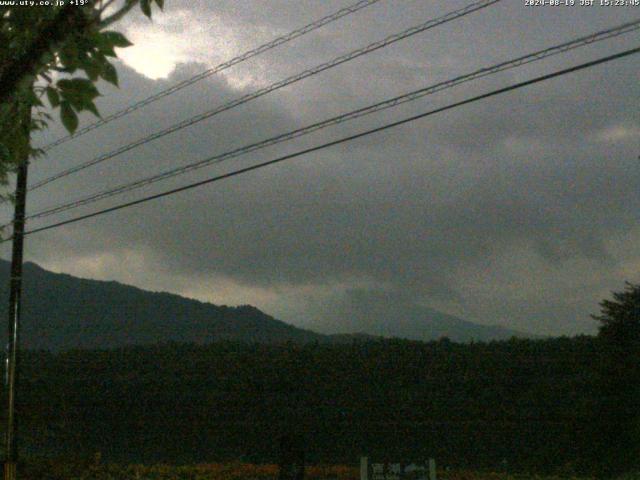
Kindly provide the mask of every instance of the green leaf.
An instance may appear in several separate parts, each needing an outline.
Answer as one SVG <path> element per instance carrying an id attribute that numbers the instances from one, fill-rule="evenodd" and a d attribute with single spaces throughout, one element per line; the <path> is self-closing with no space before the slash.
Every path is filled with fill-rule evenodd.
<path id="1" fill-rule="evenodd" d="M 156 0 L 156 3 L 160 9 L 161 10 L 163 10 L 164 6 L 164 0 Z"/>
<path id="2" fill-rule="evenodd" d="M 0 143 L 0 163 L 4 163 L 9 162 L 11 158 L 11 154 L 9 150 L 5 144 Z"/>
<path id="3" fill-rule="evenodd" d="M 105 44 L 100 46 L 100 52 L 105 56 L 113 57 L 117 57 L 117 54 L 116 54 L 113 46 L 109 44 Z"/>
<path id="4" fill-rule="evenodd" d="M 85 103 L 84 108 L 84 109 L 89 111 L 95 115 L 96 117 L 101 118 L 101 117 L 93 101 L 89 101 Z"/>
<path id="5" fill-rule="evenodd" d="M 45 118 L 51 119 L 50 115 L 45 111 L 39 109 L 34 112 L 33 113 L 33 117 L 34 119 L 38 118 L 43 119 L 47 119 Z"/>
<path id="6" fill-rule="evenodd" d="M 69 103 L 65 101 L 60 104 L 61 112 L 61 120 L 65 128 L 72 134 L 74 133 L 78 126 L 78 119 L 77 115 Z"/>
<path id="7" fill-rule="evenodd" d="M 42 107 L 43 105 L 40 99 L 33 90 L 30 90 L 27 96 L 27 98 L 30 104 L 35 107 Z"/>
<path id="8" fill-rule="evenodd" d="M 141 9 L 145 16 L 150 17 L 151 17 L 151 1 L 149 0 L 140 0 L 140 3 Z"/>
<path id="9" fill-rule="evenodd" d="M 133 45 L 122 33 L 114 31 L 106 31 L 101 33 L 101 46 L 109 46 L 113 47 L 124 48 Z"/>
<path id="10" fill-rule="evenodd" d="M 119 86 L 118 80 L 118 76 L 116 68 L 110 63 L 105 63 L 102 68 L 102 72 L 101 75 L 104 80 L 116 86 Z"/>
<path id="11" fill-rule="evenodd" d="M 42 55 L 41 60 L 42 64 L 49 65 L 49 64 L 53 64 L 55 62 L 55 58 L 54 54 L 50 51 L 47 51 Z"/>
<path id="12" fill-rule="evenodd" d="M 87 58 L 81 62 L 80 66 L 85 72 L 91 81 L 95 82 L 102 73 L 102 64 L 93 58 Z"/>
<path id="13" fill-rule="evenodd" d="M 64 67 L 74 71 L 78 68 L 79 60 L 79 52 L 77 44 L 72 40 L 68 40 L 59 51 L 59 57 L 61 62 Z"/>
<path id="14" fill-rule="evenodd" d="M 63 96 L 67 95 L 78 95 L 92 99 L 99 96 L 99 92 L 91 80 L 82 78 L 74 78 L 72 79 L 65 79 L 58 81 L 57 85 L 60 89 Z"/>
<path id="15" fill-rule="evenodd" d="M 45 153 L 43 149 L 39 148 L 32 148 L 29 156 L 33 158 L 40 158 L 45 156 Z"/>
<path id="16" fill-rule="evenodd" d="M 82 78 L 75 78 L 60 80 L 57 84 L 60 90 L 60 95 L 62 99 L 60 103 L 67 103 L 71 108 L 77 112 L 87 110 L 99 117 L 99 114 L 93 102 L 94 99 L 100 95 L 94 84 L 90 80 Z"/>
<path id="17" fill-rule="evenodd" d="M 59 94 L 58 93 L 56 89 L 52 87 L 47 87 L 46 90 L 47 97 L 52 107 L 55 108 L 59 106 L 60 102 Z"/>
<path id="18" fill-rule="evenodd" d="M 98 50 L 97 50 L 92 53 L 93 60 L 95 64 L 100 66 L 101 70 L 104 68 L 104 65 L 109 63 L 109 61 L 102 51 Z M 115 51 L 114 54 L 115 56 Z"/>

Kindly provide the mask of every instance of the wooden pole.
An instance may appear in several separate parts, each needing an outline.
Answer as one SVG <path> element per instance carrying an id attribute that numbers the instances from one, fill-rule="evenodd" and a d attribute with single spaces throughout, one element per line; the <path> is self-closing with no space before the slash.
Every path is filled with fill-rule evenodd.
<path id="1" fill-rule="evenodd" d="M 25 113 L 21 123 L 25 134 L 25 145 L 21 150 L 17 172 L 12 243 L 12 249 L 9 304 L 8 313 L 8 337 L 6 367 L 6 420 L 4 480 L 16 480 L 17 452 L 16 431 L 16 391 L 18 371 L 19 351 L 19 327 L 20 323 L 24 234 L 29 148 L 29 141 L 31 117 L 31 106 L 25 108 Z"/>

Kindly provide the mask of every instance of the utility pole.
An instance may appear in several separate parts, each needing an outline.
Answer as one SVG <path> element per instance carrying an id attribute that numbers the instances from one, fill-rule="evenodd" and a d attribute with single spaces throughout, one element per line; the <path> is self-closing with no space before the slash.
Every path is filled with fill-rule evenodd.
<path id="1" fill-rule="evenodd" d="M 21 301 L 23 254 L 24 232 L 28 166 L 30 139 L 31 105 L 24 107 L 20 131 L 24 136 L 23 148 L 17 149 L 19 153 L 15 194 L 10 285 L 10 293 L 8 313 L 8 336 L 6 366 L 6 420 L 4 480 L 16 480 L 17 455 L 16 438 L 16 413 L 15 408 L 19 353 L 18 348 Z"/>

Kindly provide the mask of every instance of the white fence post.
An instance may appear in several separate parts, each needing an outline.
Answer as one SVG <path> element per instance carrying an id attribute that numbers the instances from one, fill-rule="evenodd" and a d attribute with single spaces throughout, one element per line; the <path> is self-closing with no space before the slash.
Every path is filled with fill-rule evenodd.
<path id="1" fill-rule="evenodd" d="M 368 480 L 368 457 L 360 457 L 360 480 Z"/>
<path id="2" fill-rule="evenodd" d="M 436 463 L 434 458 L 429 458 L 428 464 L 429 470 L 429 480 L 437 480 L 436 473 Z"/>

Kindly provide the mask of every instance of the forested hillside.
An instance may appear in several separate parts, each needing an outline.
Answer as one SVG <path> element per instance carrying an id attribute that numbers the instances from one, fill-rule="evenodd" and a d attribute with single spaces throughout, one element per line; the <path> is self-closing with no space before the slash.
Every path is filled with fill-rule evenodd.
<path id="1" fill-rule="evenodd" d="M 325 335 L 291 325 L 277 319 L 250 305 L 235 307 L 215 305 L 163 292 L 153 292 L 111 281 L 99 281 L 50 272 L 33 263 L 26 263 L 24 267 L 22 342 L 27 348 L 36 349 L 59 350 L 78 348 L 110 348 L 170 341 L 204 343 L 228 340 L 265 343 L 297 342 L 342 342 L 351 340 L 351 335 Z M 501 327 L 478 325 L 425 307 L 402 309 L 391 302 L 383 309 L 370 298 L 351 310 L 341 312 L 336 305 L 335 311 L 345 319 L 363 309 L 383 323 L 392 326 L 381 332 L 363 332 L 395 337 L 429 340 L 445 336 L 459 341 L 501 339 L 527 335 Z M 0 298 L 8 298 L 9 263 L 0 259 Z M 0 340 L 4 341 L 6 331 L 0 328 Z M 0 314 L 6 311 L 6 303 L 1 303 Z M 333 311 L 335 306 L 327 305 L 328 311 Z"/>
<path id="2" fill-rule="evenodd" d="M 323 339 L 322 335 L 286 324 L 249 305 L 237 307 L 219 306 L 161 292 L 152 292 L 114 282 L 83 279 L 68 275 L 49 272 L 32 263 L 26 263 L 24 269 L 24 285 L 22 341 L 27 348 L 60 350 L 74 348 L 106 348 L 171 341 L 205 343 L 221 340 L 232 340 L 270 343 L 290 341 L 305 342 Z M 9 263 L 0 260 L 0 279 L 8 279 L 0 282 L 0 298 L 8 298 Z M 0 329 L 0 339 L 5 339 L 5 331 Z M 6 304 L 1 304 L 0 313 L 6 311 Z"/>

